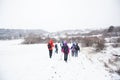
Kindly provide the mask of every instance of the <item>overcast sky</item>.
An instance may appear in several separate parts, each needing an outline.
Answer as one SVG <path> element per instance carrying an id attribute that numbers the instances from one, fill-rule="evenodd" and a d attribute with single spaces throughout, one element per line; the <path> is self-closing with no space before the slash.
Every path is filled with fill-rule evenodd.
<path id="1" fill-rule="evenodd" d="M 25 29 L 41 29 L 46 30 L 51 32 L 53 31 L 57 31 L 67 29 L 76 29 L 95 28 L 102 28 L 107 27 L 111 25 L 118 26 L 120 25 L 120 0 L 0 0 L 0 28 L 4 28 Z"/>

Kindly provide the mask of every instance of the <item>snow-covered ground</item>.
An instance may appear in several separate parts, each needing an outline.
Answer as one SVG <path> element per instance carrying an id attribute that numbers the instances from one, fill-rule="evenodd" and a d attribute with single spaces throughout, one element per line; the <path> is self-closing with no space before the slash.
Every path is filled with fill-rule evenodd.
<path id="1" fill-rule="evenodd" d="M 118 76 L 113 77 L 105 68 L 102 63 L 98 62 L 100 61 L 96 59 L 99 57 L 97 55 L 95 59 L 93 56 L 92 61 L 88 56 L 88 54 L 90 49 L 88 48 L 81 48 L 81 51 L 78 58 L 73 57 L 72 58 L 70 54 L 69 57 L 67 64 L 63 59 L 63 53 L 60 52 L 60 48 L 59 47 L 59 52 L 58 54 L 54 53 L 52 59 L 49 58 L 48 50 L 46 44 L 40 44 L 24 45 L 20 44 L 23 40 L 10 40 L 6 41 L 0 41 L 0 80 L 120 80 L 120 77 Z"/>

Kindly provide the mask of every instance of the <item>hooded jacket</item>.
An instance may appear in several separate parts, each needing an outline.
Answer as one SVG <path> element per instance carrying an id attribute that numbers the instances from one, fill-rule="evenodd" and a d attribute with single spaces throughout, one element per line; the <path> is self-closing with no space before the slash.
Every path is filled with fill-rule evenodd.
<path id="1" fill-rule="evenodd" d="M 47 49 L 52 50 L 53 50 L 54 44 L 53 45 L 53 40 L 51 38 L 48 43 L 49 46 L 49 43 L 51 47 Z"/>
<path id="2" fill-rule="evenodd" d="M 65 55 L 66 53 L 69 54 L 69 49 L 70 51 L 69 47 L 66 42 L 65 42 L 62 48 L 62 51 Z M 67 50 L 68 51 L 65 51 L 65 47 Z"/>

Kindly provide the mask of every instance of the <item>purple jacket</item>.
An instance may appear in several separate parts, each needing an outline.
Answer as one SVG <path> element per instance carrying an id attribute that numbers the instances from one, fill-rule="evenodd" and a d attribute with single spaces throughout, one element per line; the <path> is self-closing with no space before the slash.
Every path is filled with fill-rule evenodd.
<path id="1" fill-rule="evenodd" d="M 62 47 L 62 51 L 65 55 L 66 52 L 65 49 L 67 46 L 68 50 L 67 52 L 69 55 L 70 50 L 69 46 L 67 44 L 63 44 L 65 45 Z"/>

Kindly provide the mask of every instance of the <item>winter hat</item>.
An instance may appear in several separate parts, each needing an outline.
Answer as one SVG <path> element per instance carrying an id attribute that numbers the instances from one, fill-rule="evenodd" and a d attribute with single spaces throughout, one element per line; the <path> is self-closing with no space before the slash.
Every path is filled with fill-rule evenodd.
<path id="1" fill-rule="evenodd" d="M 68 42 L 64 41 L 64 45 L 67 45 L 67 43 Z"/>
<path id="2" fill-rule="evenodd" d="M 50 38 L 49 43 L 52 44 L 53 42 L 52 38 L 51 40 Z"/>

